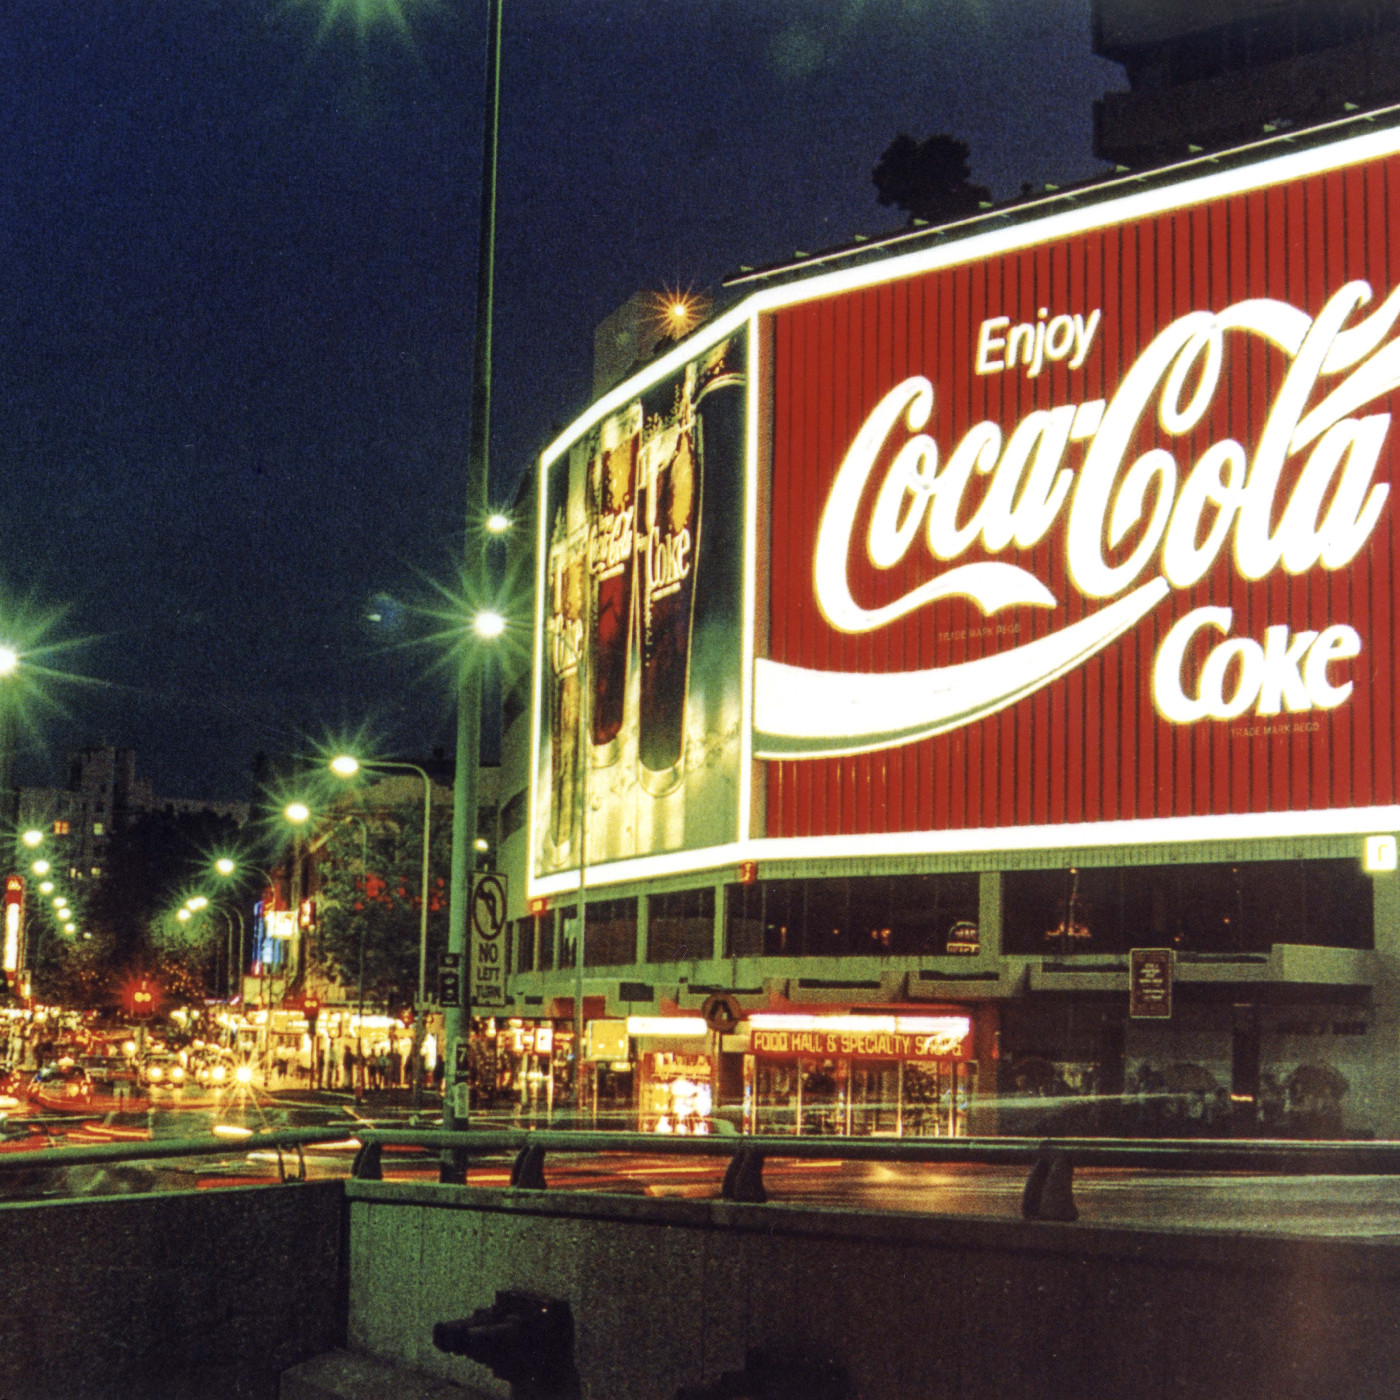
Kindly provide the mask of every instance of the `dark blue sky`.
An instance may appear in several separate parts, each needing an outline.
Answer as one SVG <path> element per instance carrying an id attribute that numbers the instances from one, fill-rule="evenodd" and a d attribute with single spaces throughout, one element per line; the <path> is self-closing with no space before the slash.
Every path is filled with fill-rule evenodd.
<path id="1" fill-rule="evenodd" d="M 310 0 L 14 0 L 0 31 L 0 587 L 70 608 L 57 632 L 95 639 L 62 663 L 104 684 L 55 690 L 63 705 L 20 758 L 26 781 L 57 774 L 67 748 L 90 739 L 133 745 L 159 791 L 181 796 L 246 797 L 253 751 L 298 749 L 330 730 L 368 727 L 387 748 L 450 746 L 454 723 L 428 648 L 402 647 L 424 628 L 412 609 L 452 576 L 461 534 L 473 311 L 485 0 L 403 1 L 413 36 L 341 22 L 318 40 L 319 10 Z M 502 498 L 545 438 L 587 403 L 594 324 L 638 288 L 712 287 L 725 272 L 897 226 L 902 216 L 876 204 L 868 173 L 895 132 L 953 131 L 971 144 L 973 177 L 1008 196 L 1024 181 L 1067 181 L 1090 173 L 1091 99 L 1123 79 L 1089 52 L 1089 0 L 505 0 L 493 478 Z"/>

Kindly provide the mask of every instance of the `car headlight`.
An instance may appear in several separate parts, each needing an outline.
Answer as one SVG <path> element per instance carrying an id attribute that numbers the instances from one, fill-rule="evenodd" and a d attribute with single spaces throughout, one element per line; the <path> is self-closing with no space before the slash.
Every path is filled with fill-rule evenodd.
<path id="1" fill-rule="evenodd" d="M 212 1076 L 215 1082 L 223 1082 L 226 1077 L 226 1072 L 224 1066 L 217 1066 L 213 1069 Z"/>
<path id="2" fill-rule="evenodd" d="M 163 1070 L 158 1066 L 151 1066 L 148 1070 L 148 1078 L 152 1081 L 157 1081 L 163 1077 Z"/>
<path id="3" fill-rule="evenodd" d="M 179 1065 L 171 1068 L 171 1079 L 178 1082 L 184 1078 L 184 1070 Z"/>

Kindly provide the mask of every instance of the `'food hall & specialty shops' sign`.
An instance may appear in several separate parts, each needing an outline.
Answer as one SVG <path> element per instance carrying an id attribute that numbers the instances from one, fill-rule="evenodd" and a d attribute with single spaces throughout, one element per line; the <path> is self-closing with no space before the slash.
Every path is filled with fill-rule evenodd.
<path id="1" fill-rule="evenodd" d="M 844 1031 L 804 1030 L 757 1030 L 752 1031 L 752 1051 L 757 1056 L 775 1058 L 808 1057 L 827 1058 L 854 1058 L 886 1060 L 966 1058 L 970 1052 L 971 1034 Z"/>

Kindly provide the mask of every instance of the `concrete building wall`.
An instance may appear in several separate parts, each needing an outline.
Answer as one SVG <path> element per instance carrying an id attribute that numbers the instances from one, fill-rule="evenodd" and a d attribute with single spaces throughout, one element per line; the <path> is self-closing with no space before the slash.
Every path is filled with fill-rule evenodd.
<path id="1" fill-rule="evenodd" d="M 575 1317 L 577 1363 L 586 1397 L 656 1400 L 743 1366 L 746 1347 L 778 1344 L 845 1365 L 858 1400 L 1007 1400 L 1075 1400 L 1131 1394 L 1137 1400 L 1218 1400 L 1222 1396 L 1299 1400 L 1361 1400 L 1393 1396 L 1400 1351 L 1393 1315 L 1400 1298 L 1400 1249 L 1390 1245 L 1104 1230 L 1027 1222 L 865 1214 L 695 1201 L 525 1195 L 485 1189 L 351 1182 L 349 1194 L 350 1346 L 503 1397 L 508 1389 L 481 1366 L 433 1350 L 431 1325 L 491 1304 L 498 1288 L 519 1288 L 567 1299 Z"/>
<path id="2" fill-rule="evenodd" d="M 329 1181 L 282 1186 L 0 1204 L 4 1306 L 0 1308 L 0 1395 L 36 1400 L 156 1400 L 237 1394 L 250 1400 L 273 1400 L 279 1372 L 343 1340 L 342 1183 Z"/>

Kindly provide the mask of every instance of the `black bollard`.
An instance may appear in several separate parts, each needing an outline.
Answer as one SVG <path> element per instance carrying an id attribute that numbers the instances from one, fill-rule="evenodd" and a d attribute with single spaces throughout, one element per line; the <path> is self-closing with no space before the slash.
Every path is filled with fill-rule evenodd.
<path id="1" fill-rule="evenodd" d="M 573 1320 L 568 1302 L 518 1290 L 498 1290 L 494 1305 L 474 1311 L 468 1318 L 434 1324 L 433 1343 L 438 1350 L 466 1357 L 489 1368 L 497 1378 L 510 1384 L 512 1400 L 581 1400 L 581 1387 L 573 1357 Z"/>

